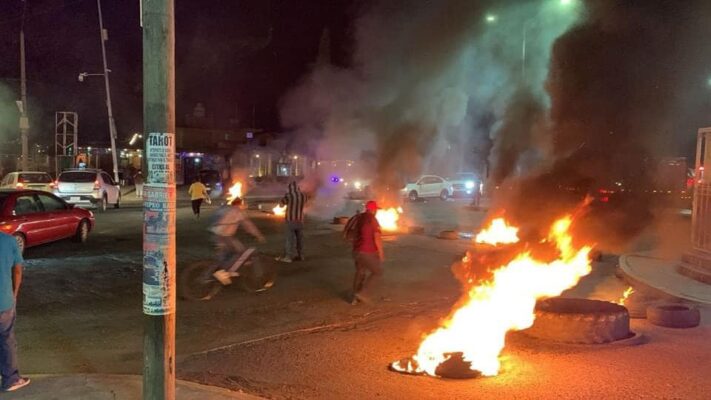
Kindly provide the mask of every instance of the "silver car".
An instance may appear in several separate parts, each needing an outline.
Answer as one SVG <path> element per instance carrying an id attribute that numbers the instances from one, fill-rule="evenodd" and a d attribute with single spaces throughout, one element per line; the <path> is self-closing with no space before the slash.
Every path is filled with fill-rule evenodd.
<path id="1" fill-rule="evenodd" d="M 54 190 L 55 184 L 49 174 L 45 172 L 33 171 L 26 171 L 24 172 L 10 172 L 4 177 L 0 183 L 0 189 L 12 189 L 21 190 L 25 189 L 34 190 L 39 190 L 48 192 L 52 192 Z"/>
<path id="2" fill-rule="evenodd" d="M 58 176 L 57 182 L 54 194 L 60 197 L 69 203 L 80 207 L 89 208 L 95 208 L 101 211 L 105 211 L 109 204 L 113 204 L 114 208 L 119 208 L 120 204 L 120 186 L 114 182 L 110 175 L 101 170 L 93 169 L 71 169 L 63 172 Z"/>

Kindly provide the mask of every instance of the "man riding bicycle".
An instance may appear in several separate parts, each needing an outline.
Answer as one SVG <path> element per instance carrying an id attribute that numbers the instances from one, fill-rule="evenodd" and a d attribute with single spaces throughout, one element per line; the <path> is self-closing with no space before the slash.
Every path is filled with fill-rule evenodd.
<path id="1" fill-rule="evenodd" d="M 218 249 L 218 255 L 220 260 L 225 261 L 229 259 L 231 255 L 242 254 L 245 250 L 245 246 L 239 241 L 235 235 L 241 223 L 247 232 L 256 238 L 261 243 L 265 243 L 265 238 L 251 220 L 244 215 L 241 210 L 242 198 L 236 198 L 229 204 L 218 211 L 219 214 L 216 220 L 209 229 L 213 236 L 214 241 Z"/>

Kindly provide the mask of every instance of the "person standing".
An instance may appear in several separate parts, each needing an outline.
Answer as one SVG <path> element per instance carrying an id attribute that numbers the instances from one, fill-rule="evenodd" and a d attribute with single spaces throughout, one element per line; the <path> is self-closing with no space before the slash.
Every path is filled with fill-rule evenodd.
<path id="1" fill-rule="evenodd" d="M 208 198 L 207 189 L 205 185 L 201 181 L 199 176 L 194 179 L 194 181 L 189 188 L 188 192 L 191 198 L 192 209 L 195 216 L 199 219 L 200 215 L 200 211 L 201 205 L 204 200 Z"/>
<path id="2" fill-rule="evenodd" d="M 304 208 L 307 198 L 305 194 L 301 192 L 296 182 L 292 181 L 288 186 L 288 190 L 284 197 L 280 202 L 280 206 L 286 206 L 285 215 L 286 226 L 285 253 L 283 257 L 278 257 L 277 261 L 289 263 L 293 261 L 304 261 L 303 250 L 303 246 Z"/>
<path id="3" fill-rule="evenodd" d="M 0 375 L 2 379 L 2 391 L 14 391 L 30 384 L 30 379 L 21 377 L 18 370 L 17 353 L 17 344 L 14 329 L 16 317 L 16 302 L 22 279 L 22 264 L 23 260 L 16 240 L 10 235 L 0 232 Z"/>
<path id="4" fill-rule="evenodd" d="M 134 176 L 134 183 L 135 187 L 136 197 L 141 198 L 143 197 L 143 193 L 144 179 L 141 171 L 137 171 L 139 172 Z"/>
<path id="5" fill-rule="evenodd" d="M 360 302 L 370 302 L 373 288 L 381 278 L 383 273 L 382 263 L 384 259 L 384 255 L 381 236 L 381 228 L 375 216 L 378 209 L 376 201 L 367 201 L 365 212 L 359 214 L 354 217 L 348 231 L 344 231 L 344 235 L 352 238 L 353 242 L 352 252 L 356 270 L 353 282 L 353 296 L 351 304 L 355 305 Z"/>

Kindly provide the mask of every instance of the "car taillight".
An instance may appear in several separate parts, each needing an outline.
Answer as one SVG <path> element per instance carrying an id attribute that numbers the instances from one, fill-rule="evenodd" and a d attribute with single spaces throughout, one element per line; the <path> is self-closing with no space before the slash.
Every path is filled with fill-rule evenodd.
<path id="1" fill-rule="evenodd" d="M 55 180 L 54 182 L 50 182 L 49 185 L 51 189 L 55 189 L 57 187 L 57 183 Z"/>
<path id="2" fill-rule="evenodd" d="M 94 185 L 93 189 L 95 190 L 99 190 L 100 189 L 100 185 L 98 180 L 96 180 L 94 181 Z"/>

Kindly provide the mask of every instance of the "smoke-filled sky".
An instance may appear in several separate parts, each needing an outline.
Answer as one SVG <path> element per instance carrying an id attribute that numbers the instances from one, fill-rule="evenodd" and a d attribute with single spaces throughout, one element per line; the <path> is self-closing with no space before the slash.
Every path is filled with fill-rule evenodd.
<path id="1" fill-rule="evenodd" d="M 386 172 L 403 166 L 402 172 L 417 174 L 421 168 L 443 169 L 442 157 L 431 156 L 452 149 L 469 153 L 468 161 L 489 159 L 493 176 L 500 180 L 585 143 L 583 150 L 620 144 L 628 154 L 642 140 L 675 155 L 691 154 L 694 130 L 711 122 L 707 119 L 711 89 L 711 55 L 704 38 L 709 37 L 711 10 L 704 0 L 673 1 L 571 0 L 564 6 L 560 0 L 460 1 L 292 1 L 217 0 L 206 3 L 177 0 L 176 5 L 178 118 L 202 101 L 220 126 L 236 116 L 247 126 L 255 110 L 257 125 L 302 134 L 304 144 L 340 154 L 343 148 L 380 150 L 379 168 Z M 86 141 L 103 141 L 107 131 L 101 78 L 77 82 L 78 71 L 98 72 L 101 68 L 95 0 L 29 0 L 26 23 L 32 139 L 47 142 L 54 110 L 78 110 Z M 104 1 L 105 24 L 109 31 L 108 51 L 119 136 L 125 139 L 141 127 L 141 33 L 138 24 L 138 2 Z M 13 99 L 18 97 L 18 35 L 22 1 L 5 0 L 0 20 L 0 84 L 4 93 L 0 107 L 2 142 L 12 137 L 16 110 Z M 324 27 L 329 30 L 332 65 L 313 66 Z M 521 74 L 523 33 L 527 36 L 526 70 Z M 608 143 L 602 139 L 603 132 L 615 132 Z M 316 145 L 311 139 L 322 136 L 329 139 Z M 486 24 L 487 15 L 496 20 Z"/>

